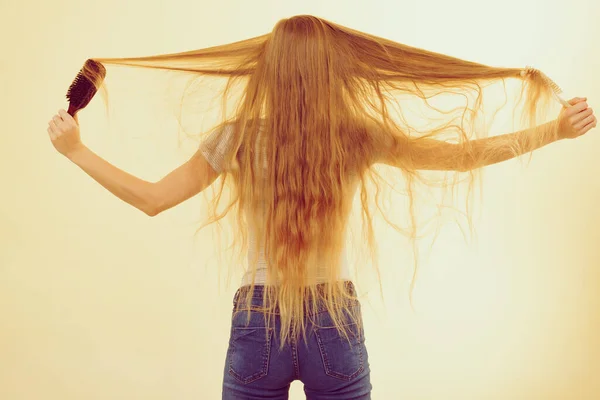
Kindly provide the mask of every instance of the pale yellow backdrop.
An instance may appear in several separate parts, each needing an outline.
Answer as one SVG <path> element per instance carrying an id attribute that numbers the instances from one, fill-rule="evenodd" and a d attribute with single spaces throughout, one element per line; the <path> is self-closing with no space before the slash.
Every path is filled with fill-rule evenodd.
<path id="1" fill-rule="evenodd" d="M 280 18 L 306 12 L 398 41 L 496 65 L 521 66 L 532 64 L 549 73 L 572 96 L 588 96 L 591 106 L 600 107 L 599 3 L 595 0 L 555 1 L 522 0 L 388 1 L 305 1 L 73 0 L 42 1 L 1 0 L 0 8 L 2 54 L 0 59 L 1 127 L 0 138 L 0 400 L 219 399 L 234 283 L 219 288 L 216 268 L 205 266 L 213 241 L 192 242 L 198 199 L 151 219 L 115 198 L 55 152 L 47 139 L 46 122 L 64 104 L 64 91 L 85 58 L 157 54 L 206 47 L 264 33 Z M 363 304 L 375 399 L 465 400 L 470 399 L 600 399 L 600 140 L 598 128 L 579 140 L 554 144 L 538 152 L 526 170 L 517 160 L 487 168 L 482 209 L 477 220 L 478 242 L 467 246 L 455 227 L 444 229 L 430 257 L 425 260 L 415 295 L 416 314 L 410 311 L 405 290 L 409 258 L 391 230 L 381 243 L 386 307 L 372 290 Z M 127 103 L 130 120 L 118 122 L 130 135 L 120 141 L 119 132 L 109 131 L 97 101 L 81 114 L 82 136 L 91 148 L 130 173 L 144 172 L 144 178 L 157 179 L 175 165 L 152 141 L 135 142 L 135 132 L 172 135 L 144 122 L 144 113 Z M 292 399 L 303 398 L 300 383 L 292 385 Z"/>

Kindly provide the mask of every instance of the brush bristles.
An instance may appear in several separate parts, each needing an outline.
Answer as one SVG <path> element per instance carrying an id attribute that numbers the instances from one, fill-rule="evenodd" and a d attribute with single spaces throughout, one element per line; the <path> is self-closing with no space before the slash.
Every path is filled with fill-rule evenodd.
<path id="1" fill-rule="evenodd" d="M 530 66 L 526 66 L 526 68 L 520 74 L 524 77 L 532 75 L 533 76 L 537 75 L 553 90 L 556 95 L 562 93 L 562 89 L 551 79 L 545 74 L 541 71 L 535 68 Z"/>
<path id="2" fill-rule="evenodd" d="M 92 60 L 88 59 L 71 84 L 67 92 L 66 97 L 70 104 L 69 110 L 72 114 L 86 107 L 94 96 L 105 77 L 106 71 L 103 65 Z"/>

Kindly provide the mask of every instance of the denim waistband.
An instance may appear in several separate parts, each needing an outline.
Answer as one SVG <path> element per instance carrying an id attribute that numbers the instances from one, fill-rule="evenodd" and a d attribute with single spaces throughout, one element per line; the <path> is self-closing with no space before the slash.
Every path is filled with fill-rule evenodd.
<path id="1" fill-rule="evenodd" d="M 270 287 L 262 285 L 255 285 L 253 291 L 251 295 L 251 307 L 262 307 L 265 291 Z M 249 285 L 244 285 L 237 290 L 234 296 L 233 302 L 234 308 L 238 308 L 238 304 L 240 303 L 240 300 L 245 298 L 245 294 L 250 290 L 251 286 Z M 356 290 L 354 285 L 352 281 L 347 280 L 342 282 L 349 296 L 356 297 Z M 317 291 L 325 287 L 325 284 L 317 284 Z"/>

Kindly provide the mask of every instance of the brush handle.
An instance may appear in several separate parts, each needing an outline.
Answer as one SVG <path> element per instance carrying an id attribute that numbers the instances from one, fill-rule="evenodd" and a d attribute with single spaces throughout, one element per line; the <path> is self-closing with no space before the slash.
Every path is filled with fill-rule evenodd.
<path id="1" fill-rule="evenodd" d="M 555 93 L 555 95 L 557 99 L 563 106 L 568 108 L 569 107 L 571 106 L 563 97 Z"/>
<path id="2" fill-rule="evenodd" d="M 73 117 L 75 117 L 75 115 L 79 110 L 71 104 L 69 104 L 69 109 L 68 107 L 67 113 L 71 115 Z"/>

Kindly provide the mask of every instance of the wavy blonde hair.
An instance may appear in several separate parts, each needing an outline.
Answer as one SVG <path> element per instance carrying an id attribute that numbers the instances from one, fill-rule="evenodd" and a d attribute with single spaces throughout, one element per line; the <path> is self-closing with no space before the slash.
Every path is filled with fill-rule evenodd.
<path id="1" fill-rule="evenodd" d="M 474 152 L 471 140 L 489 136 L 488 125 L 500 109 L 511 103 L 529 128 L 535 127 L 549 109 L 552 91 L 538 74 L 524 73 L 524 68 L 502 68 L 489 66 L 413 47 L 345 27 L 315 16 L 303 15 L 280 20 L 270 33 L 234 43 L 181 53 L 129 58 L 95 58 L 101 64 L 149 68 L 177 73 L 192 78 L 181 94 L 184 98 L 199 93 L 218 92 L 221 97 L 220 120 L 211 130 L 233 126 L 233 144 L 225 157 L 226 168 L 220 179 L 220 188 L 212 201 L 211 214 L 202 227 L 218 221 L 235 208 L 238 223 L 234 241 L 243 255 L 248 249 L 247 228 L 253 226 L 262 240 L 255 246 L 264 246 L 268 267 L 263 312 L 269 322 L 277 311 L 281 319 L 280 345 L 306 331 L 307 315 L 324 303 L 340 332 L 347 336 L 348 317 L 356 323 L 361 324 L 360 311 L 351 305 L 354 294 L 348 293 L 340 275 L 340 256 L 345 244 L 345 233 L 353 201 L 353 178 L 358 182 L 363 236 L 360 242 L 367 245 L 377 272 L 377 249 L 372 219 L 377 212 L 395 229 L 415 242 L 420 238 L 416 207 L 418 187 L 449 193 L 460 183 L 467 183 L 470 194 L 480 167 L 494 161 L 502 140 L 483 151 Z M 386 212 L 385 189 L 396 187 L 394 181 L 400 182 L 408 203 L 406 228 L 391 220 Z M 440 140 L 453 144 L 455 151 L 425 165 L 417 161 L 424 151 L 435 152 Z M 503 89 L 503 103 L 492 111 L 483 101 L 484 90 L 494 91 L 494 87 Z M 232 182 L 233 196 L 223 211 L 216 212 L 227 182 Z M 266 162 L 266 177 L 253 164 L 257 148 L 263 149 Z M 253 273 L 250 290 L 245 291 L 245 308 L 249 310 L 255 281 L 256 260 L 248 266 Z M 409 108 L 416 100 L 426 107 L 427 113 L 409 115 Z M 512 101 L 506 96 L 508 83 L 515 85 L 517 96 Z M 519 155 L 521 150 L 507 139 L 504 147 Z M 469 195 L 466 200 L 468 221 L 471 225 Z M 255 212 L 265 206 L 264 216 Z M 548 132 L 540 130 L 539 141 Z M 437 175 L 425 170 L 442 170 Z"/>

